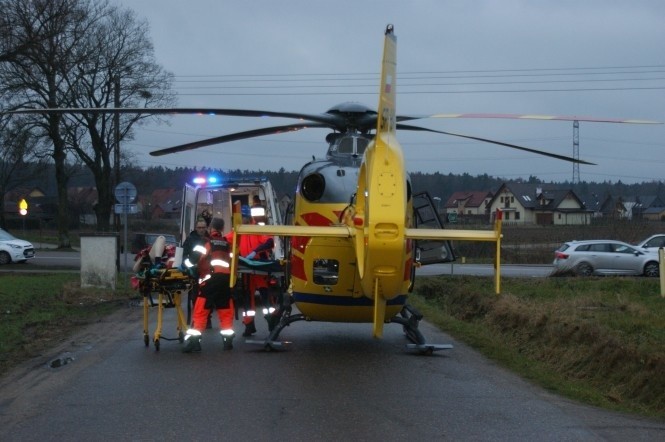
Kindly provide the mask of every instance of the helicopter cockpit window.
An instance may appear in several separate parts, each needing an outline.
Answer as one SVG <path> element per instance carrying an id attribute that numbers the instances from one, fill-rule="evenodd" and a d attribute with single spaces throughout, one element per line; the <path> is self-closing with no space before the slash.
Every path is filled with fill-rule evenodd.
<path id="1" fill-rule="evenodd" d="M 318 259 L 313 261 L 313 280 L 315 284 L 322 285 L 336 285 L 338 281 L 339 269 L 339 261 L 334 259 Z"/>
<path id="2" fill-rule="evenodd" d="M 359 155 L 363 155 L 368 145 L 370 140 L 365 138 L 357 138 L 357 154 Z"/>
<path id="3" fill-rule="evenodd" d="M 350 154 L 354 153 L 353 150 L 353 144 L 354 138 L 350 137 L 344 137 L 346 138 L 342 138 L 339 144 L 338 148 L 338 152 L 344 154 Z"/>

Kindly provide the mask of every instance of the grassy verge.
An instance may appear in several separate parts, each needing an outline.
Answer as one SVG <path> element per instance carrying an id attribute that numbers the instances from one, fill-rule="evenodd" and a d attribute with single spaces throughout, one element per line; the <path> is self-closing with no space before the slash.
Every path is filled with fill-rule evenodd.
<path id="1" fill-rule="evenodd" d="M 3 338 L 0 342 L 0 376 L 22 362 L 38 356 L 48 349 L 64 341 L 73 333 L 82 327 L 92 323 L 126 304 L 129 295 L 101 289 L 80 289 L 80 275 L 68 273 L 53 274 L 7 274 L 0 276 L 0 305 L 2 305 L 0 325 L 0 334 Z"/>
<path id="2" fill-rule="evenodd" d="M 557 278 L 533 279 L 505 278 L 502 282 L 502 296 L 494 295 L 492 278 L 442 277 L 420 278 L 412 303 L 423 312 L 428 320 L 508 368 L 556 393 L 597 406 L 649 416 L 665 417 L 665 299 L 660 297 L 658 280 L 645 278 Z"/>

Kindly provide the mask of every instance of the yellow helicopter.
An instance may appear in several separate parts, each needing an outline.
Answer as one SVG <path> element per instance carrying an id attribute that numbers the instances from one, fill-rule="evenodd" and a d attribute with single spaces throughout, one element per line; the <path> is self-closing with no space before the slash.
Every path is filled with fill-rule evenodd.
<path id="1" fill-rule="evenodd" d="M 237 235 L 271 235 L 285 238 L 286 249 L 278 271 L 282 271 L 287 293 L 277 311 L 276 320 L 266 340 L 258 342 L 270 349 L 280 347 L 279 335 L 286 326 L 300 320 L 371 323 L 373 336 L 380 338 L 386 323 L 401 324 L 411 343 L 408 347 L 427 353 L 452 347 L 427 343 L 417 327 L 423 316 L 408 305 L 407 300 L 415 282 L 415 268 L 421 265 L 456 260 L 450 240 L 487 241 L 496 243 L 495 270 L 495 290 L 500 293 L 500 258 L 501 224 L 499 215 L 493 230 L 445 230 L 430 197 L 426 192 L 414 193 L 405 167 L 402 149 L 396 137 L 397 130 L 424 131 L 482 141 L 580 164 L 594 164 L 579 159 L 489 139 L 413 126 L 403 122 L 425 118 L 508 118 L 633 123 L 654 123 L 649 121 L 597 119 L 530 115 L 462 114 L 441 114 L 422 116 L 397 115 L 396 39 L 392 25 L 388 25 L 385 32 L 378 112 L 358 103 L 342 103 L 321 114 L 312 114 L 258 110 L 193 108 L 150 109 L 138 108 L 20 110 L 12 113 L 54 112 L 66 113 L 107 112 L 149 114 L 197 114 L 248 117 L 296 118 L 297 123 L 234 133 L 150 152 L 155 157 L 238 140 L 311 128 L 326 128 L 334 130 L 325 138 L 329 145 L 326 158 L 305 163 L 300 172 L 294 202 L 288 211 L 283 224 L 245 225 L 236 218 L 234 229 Z M 234 286 L 239 261 L 243 260 L 234 249 L 232 280 Z"/>
<path id="2" fill-rule="evenodd" d="M 326 159 L 309 161 L 300 171 L 294 202 L 283 225 L 253 225 L 233 224 L 236 235 L 262 234 L 290 238 L 284 260 L 288 294 L 278 311 L 278 321 L 263 344 L 268 348 L 280 347 L 282 343 L 277 340 L 283 328 L 299 320 L 373 323 L 373 337 L 381 337 L 385 322 L 401 324 L 412 343 L 409 347 L 427 353 L 452 346 L 428 344 L 417 328 L 422 316 L 407 304 L 407 297 L 413 287 L 416 266 L 429 263 L 454 261 L 455 257 L 449 240 L 491 241 L 496 243 L 496 292 L 500 290 L 500 249 L 501 233 L 500 216 L 493 230 L 442 230 L 443 226 L 428 194 L 414 194 L 404 164 L 403 152 L 396 136 L 396 130 L 419 130 L 470 138 L 528 151 L 568 161 L 593 164 L 568 157 L 495 141 L 407 125 L 402 122 L 424 117 L 399 116 L 396 112 L 396 40 L 392 25 L 388 25 L 385 34 L 378 112 L 357 103 L 343 103 L 322 114 L 311 114 L 229 109 L 189 109 L 184 112 L 237 116 L 295 118 L 303 122 L 236 133 L 151 152 L 154 157 L 236 140 L 309 128 L 333 128 L 326 139 L 329 144 Z M 234 258 L 232 265 L 232 286 L 240 259 Z M 236 240 L 233 256 L 239 257 Z M 451 117 L 442 113 L 431 117 Z M 293 315 L 292 305 L 300 312 Z"/>

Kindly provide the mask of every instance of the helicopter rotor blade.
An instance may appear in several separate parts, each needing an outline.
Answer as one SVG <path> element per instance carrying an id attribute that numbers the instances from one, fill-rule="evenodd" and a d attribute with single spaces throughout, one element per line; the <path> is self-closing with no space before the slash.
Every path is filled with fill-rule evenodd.
<path id="1" fill-rule="evenodd" d="M 24 114 L 47 113 L 61 114 L 110 113 L 135 114 L 166 115 L 198 115 L 221 116 L 256 117 L 275 117 L 288 118 L 302 120 L 307 120 L 332 126 L 338 125 L 340 121 L 332 115 L 324 114 L 313 114 L 244 109 L 210 108 L 180 108 L 175 107 L 171 108 L 64 108 L 42 109 L 19 109 L 7 112 L 11 114 Z"/>
<path id="2" fill-rule="evenodd" d="M 159 156 L 192 150 L 203 147 L 239 140 L 267 135 L 277 134 L 287 132 L 292 132 L 308 128 L 322 128 L 329 127 L 329 125 L 316 123 L 312 124 L 296 124 L 270 127 L 235 133 L 198 141 L 150 152 L 150 156 Z"/>
<path id="3" fill-rule="evenodd" d="M 508 119 L 529 120 L 552 121 L 571 121 L 620 124 L 650 124 L 661 125 L 663 122 L 651 120 L 633 119 L 623 119 L 598 117 L 580 116 L 552 115 L 522 114 L 507 114 L 473 113 L 451 113 L 447 114 L 438 114 L 416 117 L 411 117 L 411 119 L 425 118 L 484 119 Z"/>
<path id="4" fill-rule="evenodd" d="M 443 134 L 468 139 L 489 143 L 524 151 L 533 153 L 575 163 L 590 165 L 595 165 L 597 164 L 586 161 L 566 156 L 526 147 L 494 140 L 478 137 L 456 133 L 435 130 L 411 125 L 397 124 L 397 129 L 417 131 L 424 131 Z"/>

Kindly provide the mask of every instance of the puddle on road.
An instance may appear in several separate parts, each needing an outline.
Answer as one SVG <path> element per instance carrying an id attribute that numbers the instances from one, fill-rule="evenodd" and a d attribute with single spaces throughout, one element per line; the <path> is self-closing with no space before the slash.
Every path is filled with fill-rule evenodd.
<path id="1" fill-rule="evenodd" d="M 48 363 L 49 368 L 55 369 L 60 368 L 70 363 L 74 362 L 75 358 L 70 353 L 66 353 L 52 360 Z"/>

